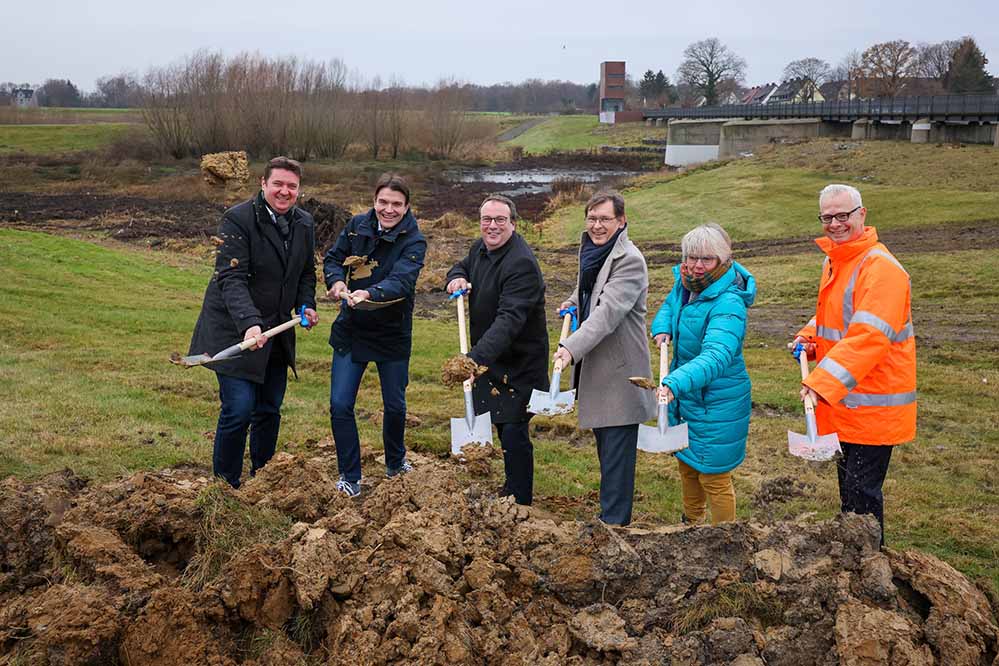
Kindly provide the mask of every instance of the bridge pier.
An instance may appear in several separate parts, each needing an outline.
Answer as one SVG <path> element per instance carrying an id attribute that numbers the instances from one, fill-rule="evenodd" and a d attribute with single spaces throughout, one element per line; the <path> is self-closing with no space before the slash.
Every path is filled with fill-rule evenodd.
<path id="1" fill-rule="evenodd" d="M 993 146 L 999 148 L 999 123 L 995 123 L 997 124 L 993 124 L 994 141 Z"/>
<path id="2" fill-rule="evenodd" d="M 928 118 L 919 118 L 912 125 L 910 143 L 928 143 L 933 129 L 933 125 Z"/>
<path id="3" fill-rule="evenodd" d="M 646 126 L 650 126 L 650 128 L 653 124 L 654 120 L 658 121 L 658 119 L 648 118 L 646 118 L 645 121 Z"/>
<path id="4" fill-rule="evenodd" d="M 655 126 L 657 127 L 661 127 L 663 124 L 663 118 L 657 118 L 655 121 Z"/>
<path id="5" fill-rule="evenodd" d="M 854 121 L 852 127 L 851 140 L 864 140 L 869 138 L 871 126 L 871 121 L 867 119 L 861 119 Z"/>

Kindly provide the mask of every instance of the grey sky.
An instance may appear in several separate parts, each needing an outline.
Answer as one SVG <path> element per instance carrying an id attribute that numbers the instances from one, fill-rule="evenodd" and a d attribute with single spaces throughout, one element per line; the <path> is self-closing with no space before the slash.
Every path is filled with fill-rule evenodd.
<path id="1" fill-rule="evenodd" d="M 738 2 L 732 0 L 673 3 L 658 2 L 506 0 L 494 4 L 452 0 L 357 2 L 298 0 L 243 0 L 236 2 L 189 0 L 149 3 L 133 0 L 5 0 L 0 81 L 40 83 L 47 78 L 68 78 L 84 90 L 92 90 L 96 78 L 125 71 L 144 73 L 149 67 L 170 64 L 203 47 L 229 54 L 249 51 L 319 60 L 339 58 L 364 77 L 400 75 L 409 84 L 431 83 L 444 76 L 484 84 L 535 78 L 594 82 L 602 60 L 626 60 L 629 73 L 637 78 L 647 69 L 662 70 L 673 79 L 684 48 L 691 42 L 715 35 L 748 62 L 747 85 L 777 80 L 788 61 L 814 55 L 836 65 L 848 51 L 902 37 L 913 43 L 954 39 L 970 33 L 990 59 L 988 70 L 999 75 L 999 0 L 904 1 Z"/>

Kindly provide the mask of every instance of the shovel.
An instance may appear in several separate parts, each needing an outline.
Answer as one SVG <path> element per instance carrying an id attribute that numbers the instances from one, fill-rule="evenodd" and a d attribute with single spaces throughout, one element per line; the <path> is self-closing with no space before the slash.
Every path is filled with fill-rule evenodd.
<path id="1" fill-rule="evenodd" d="M 235 358 L 255 344 L 254 339 L 249 339 L 231 346 L 211 356 L 206 353 L 187 356 L 183 357 L 171 356 L 171 362 L 188 368 L 198 366 L 205 365 Z M 269 339 L 299 324 L 304 327 L 308 327 L 308 321 L 302 307 L 298 316 L 287 321 L 262 333 L 263 336 Z"/>
<path id="2" fill-rule="evenodd" d="M 819 436 L 817 432 L 817 425 L 814 411 L 815 405 L 807 394 L 803 400 L 805 413 L 806 432 L 805 436 L 788 430 L 788 444 L 789 452 L 793 455 L 811 461 L 827 461 L 833 458 L 836 453 L 842 453 L 837 433 Z M 793 352 L 800 364 L 802 380 L 806 379 L 809 373 L 807 354 L 802 344 L 798 343 Z"/>
<path id="3" fill-rule="evenodd" d="M 468 378 L 463 383 L 465 413 L 463 418 L 454 418 L 450 419 L 451 429 L 451 452 L 455 455 L 460 455 L 464 446 L 473 443 L 481 445 L 492 445 L 492 431 L 491 416 L 489 412 L 479 415 L 475 414 L 472 396 L 472 379 Z M 463 296 L 466 290 L 461 290 L 456 292 L 449 298 L 457 300 L 459 331 L 460 353 L 468 354 L 468 344 L 465 320 L 464 300 Z"/>
<path id="4" fill-rule="evenodd" d="M 658 399 L 657 420 L 657 427 L 652 427 L 640 423 L 639 427 L 637 449 L 652 453 L 675 453 L 688 447 L 689 443 L 688 430 L 688 423 L 682 423 L 672 427 L 668 426 L 667 406 L 668 402 L 665 396 L 661 395 Z M 663 381 L 668 375 L 668 353 L 669 343 L 664 340 L 660 347 L 659 377 L 661 386 Z"/>
<path id="5" fill-rule="evenodd" d="M 549 391 L 534 389 L 527 407 L 528 412 L 541 415 L 554 415 L 570 413 L 574 409 L 575 389 L 560 393 L 560 381 L 563 368 L 561 359 L 554 361 Z M 559 340 L 560 345 L 567 338 L 572 319 L 572 313 L 565 313 Z"/>

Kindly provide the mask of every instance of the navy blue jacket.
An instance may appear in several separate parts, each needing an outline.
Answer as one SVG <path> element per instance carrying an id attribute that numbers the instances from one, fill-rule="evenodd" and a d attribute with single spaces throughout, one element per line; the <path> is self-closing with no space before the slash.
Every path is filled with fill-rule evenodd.
<path id="1" fill-rule="evenodd" d="M 370 293 L 372 301 L 388 301 L 402 298 L 402 302 L 376 310 L 357 310 L 342 303 L 339 315 L 332 325 L 330 344 L 338 354 L 350 353 L 355 362 L 404 360 L 410 358 L 412 345 L 412 322 L 417 278 L 423 266 L 427 243 L 411 210 L 391 229 L 379 234 L 377 217 L 373 208 L 366 213 L 354 216 L 325 255 L 323 264 L 325 284 L 328 290 L 336 281 L 344 281 L 351 291 L 363 289 Z M 348 256 L 366 256 L 368 265 L 373 267 L 371 276 L 347 279 L 347 270 L 342 264 Z"/>

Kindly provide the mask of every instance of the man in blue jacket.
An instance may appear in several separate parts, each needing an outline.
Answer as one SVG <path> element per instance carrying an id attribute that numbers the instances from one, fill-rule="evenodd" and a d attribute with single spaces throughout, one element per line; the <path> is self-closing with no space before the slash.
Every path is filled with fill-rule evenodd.
<path id="1" fill-rule="evenodd" d="M 375 362 L 378 371 L 384 407 L 383 434 L 387 476 L 392 477 L 412 470 L 405 456 L 404 440 L 406 408 L 405 396 L 412 345 L 412 321 L 417 278 L 423 265 L 427 244 L 410 209 L 410 190 L 402 177 L 385 173 L 376 184 L 373 209 L 352 218 L 324 258 L 324 275 L 329 297 L 341 301 L 341 310 L 332 327 L 330 344 L 333 348 L 330 402 L 331 428 L 336 447 L 340 478 L 336 489 L 350 497 L 359 497 L 361 476 L 360 447 L 354 407 L 361 380 L 368 363 Z"/>

